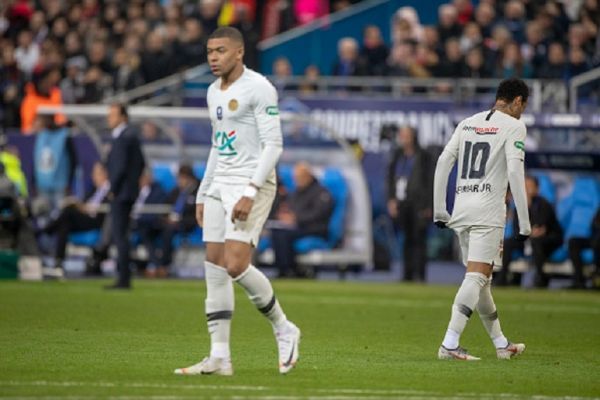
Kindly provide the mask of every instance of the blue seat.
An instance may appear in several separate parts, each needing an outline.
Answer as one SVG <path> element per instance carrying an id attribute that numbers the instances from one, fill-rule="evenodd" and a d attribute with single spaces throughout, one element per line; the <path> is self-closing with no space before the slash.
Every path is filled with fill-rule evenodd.
<path id="1" fill-rule="evenodd" d="M 86 231 L 74 233 L 69 234 L 68 239 L 69 243 L 73 244 L 73 245 L 89 247 L 93 247 L 97 244 L 100 239 L 101 235 L 101 230 L 89 230 L 91 231 Z"/>
<path id="2" fill-rule="evenodd" d="M 552 254 L 550 258 L 551 262 L 559 263 L 567 260 L 569 256 L 568 251 L 568 240 L 575 237 L 587 238 L 591 236 L 591 223 L 598 207 L 600 204 L 600 185 L 596 179 L 588 177 L 579 177 L 574 182 L 572 192 L 557 205 L 557 217 L 564 231 L 564 244 Z M 591 263 L 593 260 L 593 252 L 585 250 L 582 254 L 583 259 L 585 263 Z"/>
<path id="3" fill-rule="evenodd" d="M 295 182 L 293 176 L 293 166 L 289 165 L 280 165 L 278 168 L 278 174 L 282 184 L 286 188 L 288 192 L 293 192 L 296 188 Z"/>
<path id="4" fill-rule="evenodd" d="M 331 168 L 325 170 L 320 183 L 329 191 L 333 198 L 334 206 L 328 228 L 328 235 L 327 239 L 315 236 L 308 236 L 300 239 L 294 242 L 294 248 L 297 253 L 304 254 L 314 250 L 325 250 L 334 248 L 339 245 L 343 238 L 345 226 L 345 216 L 347 207 L 348 193 L 348 187 L 343 176 L 339 170 Z"/>
<path id="5" fill-rule="evenodd" d="M 154 164 L 152 167 L 152 171 L 154 179 L 158 184 L 160 184 L 164 191 L 168 193 L 174 189 L 176 185 L 176 179 L 170 165 L 166 164 Z"/>
<path id="6" fill-rule="evenodd" d="M 206 169 L 206 165 L 204 164 L 194 164 L 193 167 L 193 171 L 195 176 L 200 180 L 202 180 L 204 176 Z"/>
<path id="7" fill-rule="evenodd" d="M 552 181 L 548 175 L 542 173 L 538 173 L 534 175 L 538 180 L 539 184 L 539 194 L 549 202 L 552 204 L 556 204 L 556 189 Z"/>

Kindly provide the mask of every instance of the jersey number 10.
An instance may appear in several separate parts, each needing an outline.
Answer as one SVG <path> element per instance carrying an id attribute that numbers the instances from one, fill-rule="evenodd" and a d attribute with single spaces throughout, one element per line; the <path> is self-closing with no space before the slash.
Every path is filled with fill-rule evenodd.
<path id="1" fill-rule="evenodd" d="M 490 155 L 490 144 L 486 142 L 479 142 L 473 143 L 468 140 L 465 144 L 461 177 L 463 179 L 482 179 L 485 175 L 486 165 Z"/>

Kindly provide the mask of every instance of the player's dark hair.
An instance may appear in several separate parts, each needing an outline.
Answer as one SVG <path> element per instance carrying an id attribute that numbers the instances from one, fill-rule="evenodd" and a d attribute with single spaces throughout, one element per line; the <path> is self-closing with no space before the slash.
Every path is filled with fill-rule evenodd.
<path id="1" fill-rule="evenodd" d="M 118 109 L 119 113 L 125 120 L 129 120 L 129 117 L 127 107 L 124 103 L 120 103 L 116 102 L 118 103 L 112 103 L 110 106 Z"/>
<path id="2" fill-rule="evenodd" d="M 208 39 L 228 38 L 234 41 L 238 42 L 243 45 L 244 43 L 243 37 L 240 31 L 233 27 L 226 26 L 224 27 L 220 27 L 215 30 L 211 34 Z"/>
<path id="3" fill-rule="evenodd" d="M 526 180 L 530 180 L 533 181 L 536 187 L 539 188 L 539 180 L 536 176 L 532 175 L 527 175 L 526 178 Z"/>
<path id="4" fill-rule="evenodd" d="M 517 97 L 521 96 L 524 103 L 528 100 L 529 94 L 529 89 L 527 85 L 523 80 L 516 78 L 510 78 L 502 81 L 499 86 L 496 95 L 496 100 L 503 100 L 509 103 L 513 101 Z"/>

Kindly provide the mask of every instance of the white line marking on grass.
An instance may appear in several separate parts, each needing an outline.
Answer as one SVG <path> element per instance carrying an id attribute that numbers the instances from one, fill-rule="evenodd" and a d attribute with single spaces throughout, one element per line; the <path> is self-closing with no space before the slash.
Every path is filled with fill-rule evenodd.
<path id="1" fill-rule="evenodd" d="M 599 399 L 590 397 L 568 396 L 524 395 L 508 393 L 458 393 L 449 395 L 441 392 L 413 390 L 407 389 L 354 389 L 350 388 L 324 389 L 308 388 L 302 390 L 311 394 L 303 395 L 262 395 L 258 394 L 246 395 L 212 395 L 204 396 L 212 399 L 255 400 L 345 400 L 359 398 L 364 400 L 387 399 L 394 398 L 411 400 L 444 399 L 469 399 L 488 400 L 499 399 L 516 400 L 521 399 L 544 400 L 582 400 Z M 192 389 L 259 392 L 280 390 L 285 391 L 290 389 L 273 387 L 240 385 L 185 384 L 179 385 L 136 382 L 131 383 L 121 382 L 43 381 L 11 381 L 0 381 L 0 386 L 14 386 L 33 387 L 37 386 L 56 387 L 88 387 L 121 388 L 179 389 Z M 87 399 L 108 398 L 118 400 L 135 400 L 140 399 L 169 400 L 197 398 L 197 395 L 161 395 L 149 396 L 127 395 L 105 396 L 16 396 L 4 397 L 0 395 L 1 399 L 42 399 L 49 400 L 70 398 L 75 399 Z"/>

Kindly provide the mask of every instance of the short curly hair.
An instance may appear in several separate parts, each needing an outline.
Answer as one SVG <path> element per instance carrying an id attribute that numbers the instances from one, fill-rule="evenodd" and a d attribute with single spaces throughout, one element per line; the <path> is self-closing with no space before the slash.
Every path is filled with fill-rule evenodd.
<path id="1" fill-rule="evenodd" d="M 509 78 L 511 79 L 506 79 L 501 82 L 497 90 L 496 96 L 496 100 L 503 100 L 510 103 L 517 97 L 521 96 L 523 102 L 527 102 L 529 95 L 529 89 L 527 85 L 523 80 L 516 78 Z"/>

